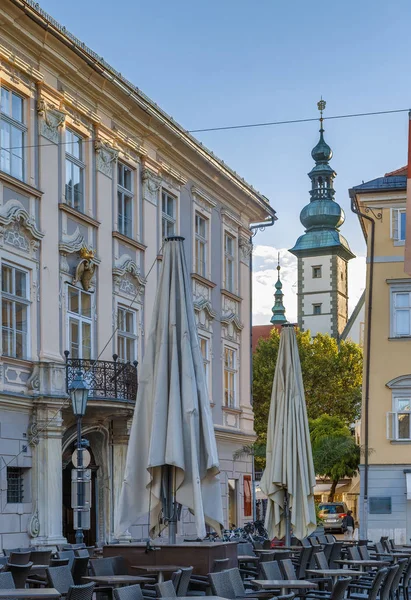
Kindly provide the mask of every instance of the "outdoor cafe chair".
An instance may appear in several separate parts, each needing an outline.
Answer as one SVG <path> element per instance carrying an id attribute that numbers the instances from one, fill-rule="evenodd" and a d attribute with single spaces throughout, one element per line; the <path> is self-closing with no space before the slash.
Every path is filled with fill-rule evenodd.
<path id="1" fill-rule="evenodd" d="M 348 556 L 350 560 L 361 560 L 361 556 L 358 547 L 354 546 L 350 546 L 347 550 Z"/>
<path id="2" fill-rule="evenodd" d="M 171 580 L 169 580 L 164 582 L 155 584 L 155 588 L 157 595 L 157 597 L 161 598 L 165 597 L 176 598 L 177 596 L 176 590 Z"/>
<path id="3" fill-rule="evenodd" d="M 237 545 L 237 554 L 240 555 L 254 555 L 254 548 L 251 542 L 239 542 Z"/>
<path id="4" fill-rule="evenodd" d="M 99 576 L 106 576 L 115 575 L 114 564 L 113 558 L 118 558 L 116 557 L 105 557 L 107 558 L 94 559 L 90 560 L 90 568 L 92 575 Z"/>
<path id="5" fill-rule="evenodd" d="M 400 600 L 400 591 L 401 589 L 400 584 L 402 580 L 407 567 L 409 563 L 409 559 L 405 558 L 400 560 L 396 563 L 399 567 L 394 577 L 391 592 L 391 598 L 394 599 Z"/>
<path id="6" fill-rule="evenodd" d="M 325 535 L 324 534 L 320 534 L 315 536 L 318 542 L 323 545 L 327 543 L 327 540 Z"/>
<path id="7" fill-rule="evenodd" d="M 333 543 L 325 543 L 323 546 L 323 552 L 328 562 L 331 555 L 332 550 L 333 546 Z"/>
<path id="8" fill-rule="evenodd" d="M 371 585 L 362 583 L 361 581 L 356 580 L 349 584 L 348 597 L 354 600 L 376 600 L 380 590 L 382 584 L 386 577 L 388 573 L 388 568 L 381 568 L 375 573 L 374 578 Z M 358 590 L 364 590 L 364 592 L 359 592 Z M 356 590 L 354 593 L 352 590 Z"/>
<path id="9" fill-rule="evenodd" d="M 306 577 L 306 571 L 310 564 L 313 553 L 313 549 L 311 545 L 307 546 L 309 547 L 304 547 L 299 553 L 297 560 L 293 562 L 298 578 L 298 579 L 302 579 Z"/>
<path id="10" fill-rule="evenodd" d="M 271 580 L 276 580 L 283 579 L 283 574 L 277 561 L 272 561 L 268 562 L 261 563 L 261 572 L 264 579 Z"/>
<path id="11" fill-rule="evenodd" d="M 18 565 L 25 565 L 29 563 L 30 561 L 31 550 L 27 552 L 11 552 L 8 558 L 8 562 L 11 564 Z"/>
<path id="12" fill-rule="evenodd" d="M 1 572 L 0 575 L 0 589 L 14 589 L 15 587 L 14 580 L 12 575 L 11 572 Z"/>
<path id="13" fill-rule="evenodd" d="M 307 592 L 306 596 L 307 600 L 315 600 L 313 599 L 322 600 L 344 600 L 347 589 L 349 585 L 353 578 L 348 577 L 344 577 L 337 580 L 333 586 L 331 592 L 327 593 L 318 593 L 318 591 L 311 591 Z"/>
<path id="14" fill-rule="evenodd" d="M 63 596 L 67 595 L 70 587 L 74 585 L 74 581 L 72 576 L 70 566 L 51 567 L 47 568 L 47 574 L 49 586 L 55 588 Z"/>
<path id="15" fill-rule="evenodd" d="M 21 553 L 26 552 L 24 553 L 29 553 L 34 549 L 32 548 L 15 548 L 11 549 L 3 549 L 3 552 L 5 556 L 10 556 L 11 553 Z"/>
<path id="16" fill-rule="evenodd" d="M 66 596 L 66 600 L 92 600 L 93 595 L 95 586 L 94 582 L 83 584 L 70 586 Z"/>
<path id="17" fill-rule="evenodd" d="M 21 589 L 25 587 L 27 578 L 32 567 L 33 563 L 30 562 L 26 564 L 12 564 L 9 562 L 6 566 L 7 571 L 11 572 L 15 585 L 16 589 Z"/>
<path id="18" fill-rule="evenodd" d="M 51 558 L 50 562 L 50 566 L 52 567 L 65 566 L 69 566 L 69 559 L 67 558 Z"/>
<path id="19" fill-rule="evenodd" d="M 333 545 L 330 555 L 329 560 L 329 567 L 333 569 L 337 567 L 337 563 L 336 565 L 335 561 L 341 558 L 341 553 L 343 545 L 343 541 L 336 541 Z"/>
<path id="20" fill-rule="evenodd" d="M 71 570 L 73 579 L 75 585 L 82 585 L 82 578 L 87 575 L 88 570 L 89 556 L 85 557 L 75 557 L 72 566 Z"/>
<path id="21" fill-rule="evenodd" d="M 33 550 L 30 554 L 30 562 L 32 562 L 34 566 L 35 565 L 49 565 L 52 553 L 52 551 L 50 550 Z"/>
<path id="22" fill-rule="evenodd" d="M 71 568 L 75 557 L 74 550 L 69 549 L 69 550 L 60 551 L 56 553 L 57 558 L 64 559 L 64 558 L 69 559 L 69 563 L 68 563 L 71 570 Z"/>
<path id="23" fill-rule="evenodd" d="M 115 588 L 113 591 L 113 600 L 142 600 L 144 599 L 140 584 L 135 584 L 135 585 L 120 587 L 122 588 Z"/>
<path id="24" fill-rule="evenodd" d="M 327 543 L 332 543 L 336 542 L 336 539 L 334 535 L 332 534 L 326 534 L 325 537 L 327 541 Z"/>
<path id="25" fill-rule="evenodd" d="M 275 595 L 277 595 L 275 590 L 258 590 L 247 588 L 247 583 L 242 580 L 240 572 L 238 568 L 232 568 L 222 573 L 227 573 L 231 582 L 231 584 L 234 590 L 236 598 L 271 598 Z M 279 590 L 276 592 L 279 593 Z"/>
<path id="26" fill-rule="evenodd" d="M 129 573 L 128 569 L 127 564 L 123 556 L 119 555 L 119 556 L 112 557 L 113 566 L 114 574 L 117 575 L 128 575 Z M 98 559 L 101 560 L 103 559 Z"/>
<path id="27" fill-rule="evenodd" d="M 142 591 L 144 598 L 157 598 L 156 584 L 152 584 L 148 583 L 144 587 Z M 178 569 L 178 570 L 173 572 L 170 580 L 173 585 L 175 590 L 177 590 L 182 573 L 182 569 Z"/>
<path id="28" fill-rule="evenodd" d="M 360 545 L 362 546 L 358 546 L 358 549 L 362 560 L 371 560 L 371 557 L 367 546 L 365 545 Z"/>
<path id="29" fill-rule="evenodd" d="M 401 565 L 397 564 L 393 565 L 388 568 L 388 573 L 381 587 L 380 592 L 380 600 L 389 600 L 392 596 L 395 591 L 394 586 L 396 575 Z"/>
<path id="30" fill-rule="evenodd" d="M 411 559 L 410 559 L 406 568 L 401 582 L 400 585 L 402 591 L 403 597 L 404 600 L 409 600 L 409 588 L 411 577 Z"/>
<path id="31" fill-rule="evenodd" d="M 188 596 L 188 590 L 191 576 L 193 571 L 193 567 L 185 567 L 181 569 L 181 573 L 180 578 L 178 584 L 176 588 L 176 592 L 177 596 Z"/>
<path id="32" fill-rule="evenodd" d="M 90 553 L 88 549 L 86 548 L 80 548 L 75 550 L 74 549 L 75 556 L 83 558 L 86 557 L 90 558 Z"/>
<path id="33" fill-rule="evenodd" d="M 0 566 L 3 566 L 7 564 L 8 560 L 9 559 L 5 556 L 0 556 Z"/>
<path id="34" fill-rule="evenodd" d="M 315 556 L 315 560 L 317 568 L 320 569 L 329 569 L 329 565 L 326 557 L 324 553 L 325 552 L 318 552 L 313 556 Z"/>
<path id="35" fill-rule="evenodd" d="M 195 574 L 191 576 L 190 585 L 190 592 L 200 591 L 206 594 L 210 586 L 209 579 L 207 576 L 204 576 Z M 229 559 L 228 558 L 224 559 L 214 559 L 211 572 L 213 573 L 220 572 L 227 569 L 229 564 Z"/>

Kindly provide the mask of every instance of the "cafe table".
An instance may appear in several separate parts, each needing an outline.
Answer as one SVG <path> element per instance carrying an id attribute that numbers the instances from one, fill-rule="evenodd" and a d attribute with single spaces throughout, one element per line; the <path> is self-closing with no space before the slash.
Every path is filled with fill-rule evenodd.
<path id="1" fill-rule="evenodd" d="M 152 578 L 142 576 L 124 575 L 92 575 L 90 576 L 83 576 L 82 580 L 89 582 L 94 582 L 101 585 L 105 585 L 111 587 L 117 587 L 136 584 L 145 583 L 152 583 Z"/>
<path id="2" fill-rule="evenodd" d="M 164 582 L 164 573 L 171 573 L 176 571 L 182 568 L 181 566 L 171 565 L 134 565 L 130 567 L 137 570 L 142 571 L 148 574 L 152 574 L 157 575 L 158 584 Z"/>
<path id="3" fill-rule="evenodd" d="M 255 579 L 250 582 L 256 585 L 260 588 L 264 590 L 281 589 L 281 594 L 286 595 L 288 589 L 315 589 L 319 586 L 314 582 L 306 580 L 267 580 Z"/>
<path id="4" fill-rule="evenodd" d="M 309 569 L 305 572 L 314 575 L 318 575 L 326 577 L 331 577 L 333 581 L 333 585 L 340 577 L 360 577 L 364 575 L 364 572 L 360 570 L 342 569 Z"/>
<path id="5" fill-rule="evenodd" d="M 338 564 L 349 566 L 353 566 L 357 567 L 362 571 L 367 568 L 377 567 L 381 567 L 389 565 L 390 563 L 389 561 L 370 559 L 362 559 L 358 560 L 346 559 L 337 559 L 333 561 Z"/>
<path id="6" fill-rule="evenodd" d="M 15 599 L 28 600 L 32 598 L 39 600 L 48 600 L 57 599 L 61 597 L 60 592 L 54 588 L 23 588 L 21 589 L 0 589 L 0 599 L 14 598 Z"/>
<path id="7" fill-rule="evenodd" d="M 411 551 L 409 552 L 388 552 L 380 553 L 376 552 L 375 554 L 384 558 L 385 557 L 386 559 L 390 558 L 394 559 L 393 560 L 394 565 L 398 560 L 398 559 L 405 558 L 410 558 L 411 556 Z"/>

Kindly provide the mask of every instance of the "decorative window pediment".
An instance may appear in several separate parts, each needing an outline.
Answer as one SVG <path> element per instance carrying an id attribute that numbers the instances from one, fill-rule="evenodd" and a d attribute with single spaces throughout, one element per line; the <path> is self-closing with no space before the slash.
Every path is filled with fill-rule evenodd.
<path id="1" fill-rule="evenodd" d="M 386 386 L 391 389 L 395 389 L 399 390 L 404 389 L 410 389 L 411 391 L 411 374 L 407 374 L 409 375 L 405 375 L 399 376 L 393 379 L 386 383 Z"/>
<path id="2" fill-rule="evenodd" d="M 142 276 L 138 267 L 134 260 L 128 255 L 128 254 L 124 254 L 114 261 L 113 269 L 113 273 L 115 292 L 117 293 L 121 292 L 127 295 L 132 296 L 141 295 L 144 290 L 146 279 Z"/>
<path id="3" fill-rule="evenodd" d="M 37 227 L 35 220 L 27 211 L 18 199 L 11 199 L 0 207 L 0 247 L 7 245 L 30 255 L 34 256 L 44 235 Z"/>

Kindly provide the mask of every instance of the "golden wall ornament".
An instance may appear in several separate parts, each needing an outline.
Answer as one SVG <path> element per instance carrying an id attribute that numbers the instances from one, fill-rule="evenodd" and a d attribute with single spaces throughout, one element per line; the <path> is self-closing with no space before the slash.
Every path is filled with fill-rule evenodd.
<path id="1" fill-rule="evenodd" d="M 76 268 L 75 275 L 72 281 L 72 284 L 75 285 L 80 281 L 84 290 L 87 291 L 91 288 L 91 281 L 93 277 L 95 270 L 95 265 L 93 261 L 95 254 L 94 250 L 90 249 L 83 245 L 79 252 L 81 259 L 78 264 Z"/>

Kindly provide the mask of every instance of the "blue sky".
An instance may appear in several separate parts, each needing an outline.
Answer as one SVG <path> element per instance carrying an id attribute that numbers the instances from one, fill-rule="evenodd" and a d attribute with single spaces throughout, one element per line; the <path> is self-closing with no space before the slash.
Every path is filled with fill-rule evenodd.
<path id="1" fill-rule="evenodd" d="M 199 2 L 185 0 L 146 2 L 131 0 L 72 0 L 68 3 L 41 0 L 42 7 L 141 89 L 187 129 L 311 117 L 317 116 L 316 103 L 322 94 L 327 103 L 326 115 L 398 109 L 411 107 L 411 79 L 408 75 L 410 41 L 411 3 L 407 0 L 346 0 L 338 2 L 321 2 L 265 0 L 210 0 Z M 256 237 L 257 244 L 289 249 L 303 230 L 299 220 L 300 210 L 308 200 L 309 181 L 307 174 L 313 165 L 310 153 L 318 138 L 317 123 L 305 123 L 245 130 L 196 134 L 199 139 L 269 198 L 279 217 L 277 224 Z M 358 223 L 349 210 L 348 188 L 403 166 L 406 161 L 408 115 L 403 114 L 325 121 L 326 139 L 334 151 L 332 165 L 336 171 L 336 198 L 345 210 L 347 219 L 342 231 L 356 254 L 364 254 L 364 244 Z"/>

